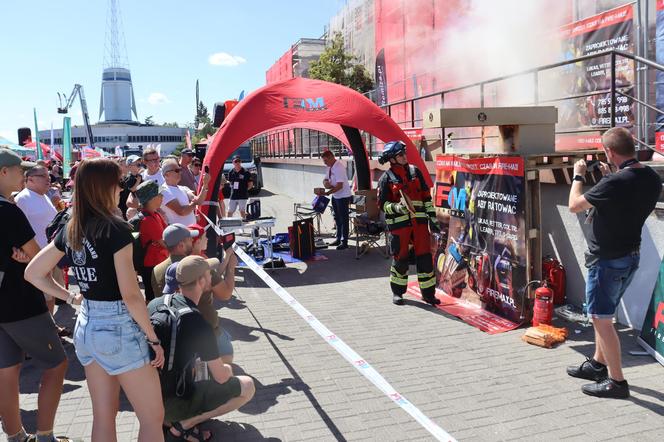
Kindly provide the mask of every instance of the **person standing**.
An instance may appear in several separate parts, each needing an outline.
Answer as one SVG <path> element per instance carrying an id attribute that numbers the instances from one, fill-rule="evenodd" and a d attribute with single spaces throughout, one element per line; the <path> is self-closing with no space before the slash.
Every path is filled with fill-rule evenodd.
<path id="1" fill-rule="evenodd" d="M 231 193 L 227 216 L 232 217 L 236 210 L 239 208 L 240 214 L 243 219 L 246 217 L 246 207 L 248 199 L 248 190 L 254 186 L 250 175 L 242 166 L 241 157 L 236 155 L 232 160 L 233 168 L 228 175 L 228 181 L 231 187 Z"/>
<path id="2" fill-rule="evenodd" d="M 345 164 L 336 159 L 332 151 L 327 150 L 322 155 L 323 162 L 327 167 L 326 177 L 323 183 L 326 190 L 323 194 L 332 196 L 332 203 L 336 228 L 336 240 L 329 245 L 336 246 L 337 250 L 342 250 L 348 248 L 349 230 L 349 207 L 352 196 L 352 193 L 348 181 Z"/>
<path id="3" fill-rule="evenodd" d="M 82 162 L 76 175 L 76 193 L 70 219 L 51 242 L 31 261 L 25 272 L 26 278 L 39 289 L 54 296 L 68 298 L 73 297 L 50 277 L 50 271 L 65 254 L 70 259 L 83 298 L 74 333 L 74 343 L 77 357 L 84 368 L 93 408 L 92 440 L 115 440 L 120 388 L 125 392 L 140 423 L 138 441 L 163 441 L 162 423 L 164 415 L 159 377 L 156 368 L 163 365 L 164 353 L 150 320 L 134 271 L 131 227 L 116 213 L 119 200 L 121 171 L 118 164 L 110 159 L 98 158 Z M 152 360 L 148 348 L 152 348 L 154 356 Z"/>
<path id="4" fill-rule="evenodd" d="M 25 442 L 29 437 L 22 425 L 19 406 L 19 379 L 22 365 L 26 354 L 30 354 L 35 365 L 44 369 L 41 377 L 38 400 L 37 433 L 38 441 L 66 441 L 66 438 L 54 438 L 53 429 L 56 411 L 60 400 L 67 361 L 55 324 L 47 308 L 43 293 L 24 278 L 27 262 L 38 253 L 40 248 L 30 223 L 20 208 L 10 201 L 10 194 L 23 188 L 24 170 L 35 167 L 34 163 L 24 162 L 14 151 L 0 147 L 0 215 L 4 228 L 0 229 L 0 301 L 2 305 L 0 312 L 0 413 L 3 429 L 9 442 Z M 66 293 L 57 296 L 71 303 L 80 303 L 80 298 L 73 297 Z"/>
<path id="5" fill-rule="evenodd" d="M 194 153 L 192 149 L 186 148 L 181 151 L 180 162 L 181 171 L 180 176 L 180 180 L 179 185 L 186 187 L 193 192 L 197 192 L 197 184 L 198 184 L 190 167 L 192 163 L 194 157 Z"/>
<path id="6" fill-rule="evenodd" d="M 207 183 L 209 178 L 205 173 L 202 179 L 203 181 L 200 194 L 196 195 L 187 187 L 179 185 L 182 168 L 175 159 L 171 159 L 164 161 L 162 169 L 165 179 L 165 183 L 162 187 L 163 200 L 162 205 L 162 210 L 166 216 L 168 223 L 171 224 L 178 223 L 187 225 L 196 223 L 195 209 L 205 197 L 207 192 Z"/>
<path id="7" fill-rule="evenodd" d="M 582 392 L 592 396 L 611 398 L 628 398 L 630 394 L 629 387 L 622 370 L 620 341 L 613 325 L 613 318 L 622 296 L 631 282 L 638 267 L 640 258 L 641 231 L 646 219 L 653 210 L 662 191 L 662 181 L 655 171 L 637 161 L 634 142 L 631 134 L 626 128 L 613 128 L 603 133 L 602 144 L 609 164 L 600 164 L 603 178 L 587 192 L 583 193 L 583 185 L 588 166 L 584 160 L 577 161 L 574 166 L 574 175 L 569 196 L 569 210 L 572 214 L 587 211 L 586 222 L 590 226 L 585 264 L 588 270 L 586 289 L 587 314 L 592 318 L 595 334 L 595 351 L 593 357 L 584 361 L 581 365 L 568 367 L 567 372 L 569 376 L 595 381 L 595 383 L 583 385 Z M 618 169 L 615 173 L 611 173 L 610 164 Z"/>
<path id="8" fill-rule="evenodd" d="M 143 181 L 152 180 L 156 182 L 160 186 L 164 184 L 164 177 L 162 173 L 160 162 L 160 157 L 159 153 L 156 149 L 152 148 L 148 148 L 143 151 L 143 161 L 146 167 L 142 174 Z"/>
<path id="9" fill-rule="evenodd" d="M 406 156 L 406 145 L 400 141 L 387 142 L 379 159 L 380 164 L 389 162 L 390 167 L 380 178 L 378 184 L 378 199 L 380 208 L 384 211 L 390 238 L 390 248 L 393 258 L 390 274 L 390 282 L 394 305 L 404 305 L 403 294 L 407 291 L 410 246 L 414 248 L 419 286 L 423 300 L 433 306 L 441 303 L 435 296 L 435 277 L 431 250 L 429 224 L 437 225 L 435 209 L 432 202 L 430 190 L 421 172 L 417 167 L 408 164 Z"/>
<path id="10" fill-rule="evenodd" d="M 131 155 L 126 158 L 125 163 L 127 171 L 123 176 L 121 182 L 122 190 L 120 196 L 120 201 L 119 205 L 123 218 L 127 220 L 132 218 L 138 208 L 138 203 L 134 197 L 129 201 L 129 196 L 134 194 L 137 188 L 143 180 L 140 169 L 140 157 L 136 155 Z M 133 210 L 128 213 L 128 209 L 133 209 Z"/>

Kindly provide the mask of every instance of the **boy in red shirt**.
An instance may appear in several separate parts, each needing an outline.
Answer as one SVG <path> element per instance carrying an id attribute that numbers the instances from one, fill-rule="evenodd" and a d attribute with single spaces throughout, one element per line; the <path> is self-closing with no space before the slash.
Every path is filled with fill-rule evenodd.
<path id="1" fill-rule="evenodd" d="M 141 245 L 145 251 L 142 269 L 140 271 L 145 291 L 146 302 L 155 298 L 151 282 L 151 276 L 154 267 L 169 257 L 169 253 L 162 238 L 163 232 L 167 225 L 166 221 L 158 210 L 162 203 L 163 198 L 160 188 L 156 182 L 150 180 L 139 185 L 135 193 L 142 207 L 142 213 L 144 217 L 140 222 L 139 233 L 139 238 Z"/>

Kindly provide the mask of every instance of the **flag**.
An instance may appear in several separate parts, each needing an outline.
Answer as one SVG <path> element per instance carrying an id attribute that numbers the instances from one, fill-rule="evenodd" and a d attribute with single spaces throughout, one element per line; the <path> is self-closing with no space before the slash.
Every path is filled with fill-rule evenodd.
<path id="1" fill-rule="evenodd" d="M 72 158 L 71 151 L 71 117 L 63 117 L 63 136 L 62 147 L 63 157 L 63 175 L 65 178 L 69 178 L 71 167 Z"/>
<path id="2" fill-rule="evenodd" d="M 242 90 L 239 96 L 238 101 L 241 101 L 244 97 L 245 92 L 246 91 Z"/>
<path id="3" fill-rule="evenodd" d="M 45 157 L 43 157 L 43 153 L 41 147 L 38 129 L 36 110 L 36 108 L 33 108 L 34 117 L 35 133 L 35 137 L 36 143 L 35 148 L 36 150 L 37 160 L 41 160 Z"/>
<path id="4" fill-rule="evenodd" d="M 185 136 L 186 148 L 191 149 L 192 147 L 192 142 L 190 133 L 189 128 L 187 128 Z"/>

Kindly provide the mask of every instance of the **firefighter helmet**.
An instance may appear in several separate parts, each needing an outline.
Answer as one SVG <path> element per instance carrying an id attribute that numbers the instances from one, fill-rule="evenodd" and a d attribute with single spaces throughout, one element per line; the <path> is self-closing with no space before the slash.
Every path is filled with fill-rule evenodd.
<path id="1" fill-rule="evenodd" d="M 399 153 L 405 153 L 406 148 L 406 144 L 401 141 L 390 141 L 384 145 L 384 149 L 378 159 L 380 164 L 384 164 L 388 162 L 391 158 L 395 158 Z"/>

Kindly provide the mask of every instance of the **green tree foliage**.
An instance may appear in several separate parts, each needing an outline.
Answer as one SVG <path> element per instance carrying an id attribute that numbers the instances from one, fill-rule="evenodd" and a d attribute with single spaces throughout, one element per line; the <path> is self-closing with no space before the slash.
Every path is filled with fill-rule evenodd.
<path id="1" fill-rule="evenodd" d="M 309 70 L 309 77 L 313 79 L 318 79 L 343 85 L 362 93 L 368 92 L 373 89 L 373 80 L 363 65 L 356 64 L 356 58 L 352 54 L 348 54 L 344 49 L 344 42 L 343 37 L 340 33 L 336 33 L 330 43 L 321 55 L 319 59 L 311 63 Z"/>
<path id="2" fill-rule="evenodd" d="M 205 138 L 209 135 L 212 135 L 215 131 L 215 129 L 212 125 L 212 121 L 209 115 L 207 107 L 201 102 L 199 103 L 196 116 L 194 121 L 194 125 L 197 131 L 196 135 L 200 138 Z"/>
<path id="3" fill-rule="evenodd" d="M 145 125 L 150 126 L 154 126 L 155 124 L 154 120 L 152 115 L 149 115 L 151 116 L 146 117 L 144 123 Z"/>

